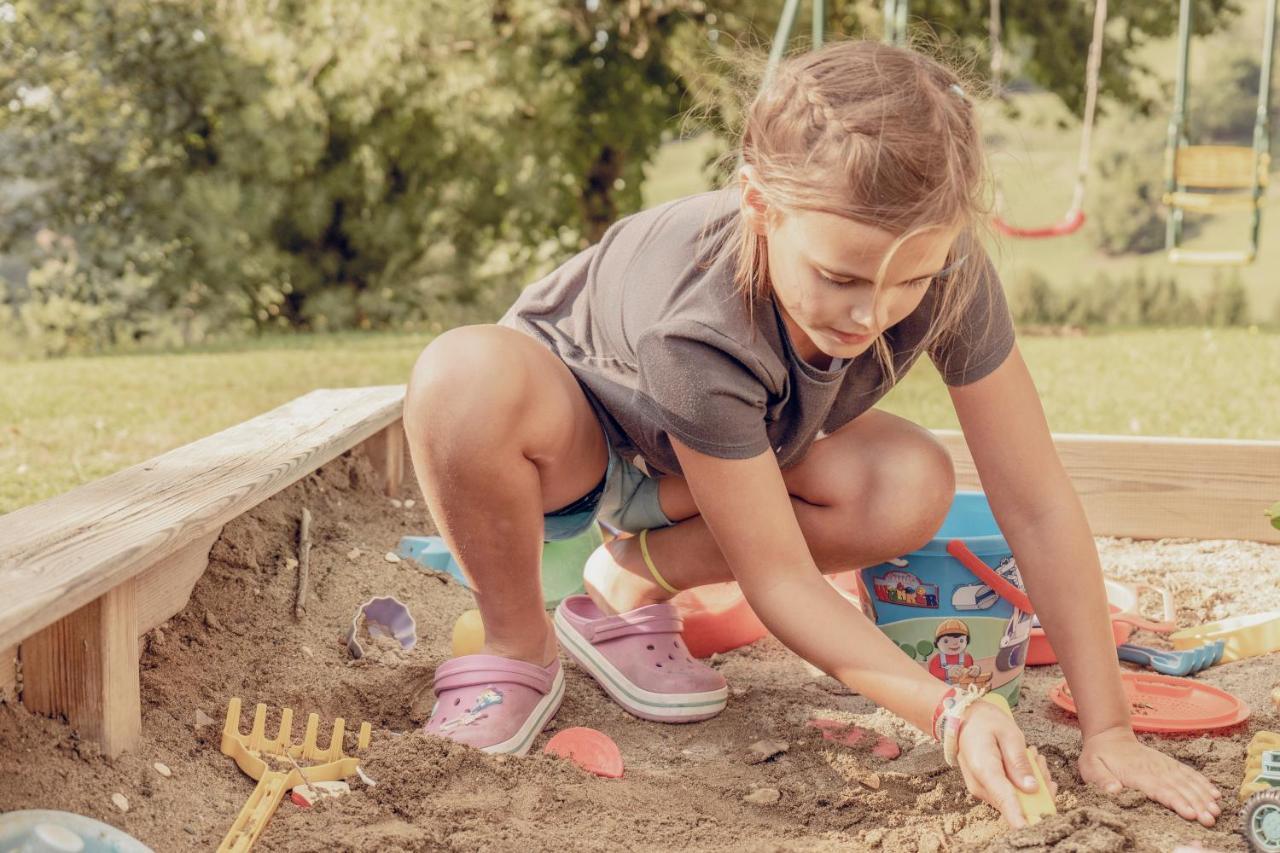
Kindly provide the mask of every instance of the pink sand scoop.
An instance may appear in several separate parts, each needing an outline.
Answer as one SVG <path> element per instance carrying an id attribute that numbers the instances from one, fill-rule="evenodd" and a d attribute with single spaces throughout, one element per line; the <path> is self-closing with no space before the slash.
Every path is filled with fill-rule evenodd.
<path id="1" fill-rule="evenodd" d="M 711 718 L 725 708 L 728 692 L 725 680 L 717 671 L 693 658 L 680 635 L 683 625 L 678 609 L 670 604 L 653 604 L 613 616 L 604 614 L 586 594 L 568 597 L 557 607 L 554 619 L 556 634 L 563 649 L 622 707 L 637 717 L 662 722 L 690 722 Z"/>

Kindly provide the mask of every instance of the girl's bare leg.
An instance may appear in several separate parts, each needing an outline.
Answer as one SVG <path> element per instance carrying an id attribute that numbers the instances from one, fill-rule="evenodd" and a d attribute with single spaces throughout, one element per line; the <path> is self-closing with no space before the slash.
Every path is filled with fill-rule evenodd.
<path id="1" fill-rule="evenodd" d="M 540 570 L 544 513 L 565 506 L 590 491 L 604 476 L 608 458 L 604 435 L 576 379 L 560 359 L 528 335 L 498 326 L 471 326 L 450 330 L 426 347 L 414 367 L 406 396 L 404 422 L 415 473 L 429 510 L 443 538 L 471 582 L 485 630 L 484 652 L 547 666 L 557 656 L 557 642 L 543 606 Z"/>
<path id="2" fill-rule="evenodd" d="M 895 415 L 872 409 L 833 434 L 815 443 L 804 459 L 783 472 L 798 522 L 820 571 L 831 573 L 873 565 L 920 548 L 938 530 L 950 506 L 955 487 L 954 472 L 948 452 L 927 430 Z M 694 502 L 686 482 L 677 476 L 660 479 L 659 496 L 664 513 L 677 524 L 650 532 L 647 541 L 651 557 L 662 575 L 679 590 L 734 579 Z M 617 613 L 671 597 L 651 579 L 634 537 L 611 541 L 592 556 L 585 573 L 588 590 L 599 605 Z"/>

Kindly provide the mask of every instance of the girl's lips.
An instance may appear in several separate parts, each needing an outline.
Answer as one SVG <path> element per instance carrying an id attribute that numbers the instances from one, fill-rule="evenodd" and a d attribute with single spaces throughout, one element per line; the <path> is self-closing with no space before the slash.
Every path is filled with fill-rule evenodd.
<path id="1" fill-rule="evenodd" d="M 869 341 L 874 337 L 871 334 L 855 335 L 848 334 L 832 328 L 827 330 L 830 334 L 842 343 L 847 344 L 861 344 Z"/>

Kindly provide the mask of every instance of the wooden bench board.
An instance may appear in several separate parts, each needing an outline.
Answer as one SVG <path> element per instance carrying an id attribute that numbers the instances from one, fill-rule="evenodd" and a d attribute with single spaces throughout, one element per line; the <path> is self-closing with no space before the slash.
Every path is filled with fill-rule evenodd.
<path id="1" fill-rule="evenodd" d="M 1166 538 L 1239 539 L 1280 544 L 1280 531 L 1272 527 L 1263 512 L 1280 498 L 1280 441 L 1221 440 L 1154 437 L 1054 434 L 1058 454 L 1081 498 L 1093 535 L 1154 539 Z M 954 429 L 934 432 L 953 455 L 959 488 L 977 489 L 981 486 L 962 434 Z"/>
<path id="2" fill-rule="evenodd" d="M 202 538 L 213 536 L 224 524 L 356 445 L 400 421 L 405 385 L 316 390 L 263 415 L 45 501 L 0 516 L 0 650 L 16 644 Z"/>

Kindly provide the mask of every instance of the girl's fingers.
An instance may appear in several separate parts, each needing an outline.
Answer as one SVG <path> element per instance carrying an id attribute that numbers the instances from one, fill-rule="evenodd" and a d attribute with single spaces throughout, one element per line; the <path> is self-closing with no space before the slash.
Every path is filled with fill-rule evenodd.
<path id="1" fill-rule="evenodd" d="M 994 758 L 988 750 L 978 761 L 974 762 L 972 769 L 975 777 L 988 794 L 988 802 L 999 811 L 1012 828 L 1021 828 L 1027 825 L 1013 786 L 1006 776 L 1003 762 Z"/>
<path id="2" fill-rule="evenodd" d="M 1036 758 L 1040 768 L 1042 776 L 1050 788 L 1050 794 L 1056 797 L 1058 786 L 1056 782 L 1051 776 L 1047 762 L 1044 756 L 1036 751 Z"/>
<path id="3" fill-rule="evenodd" d="M 1024 738 L 1016 726 L 1008 726 L 997 731 L 996 736 L 999 746 L 1004 773 L 1007 779 L 1026 792 L 1034 792 L 1038 786 L 1028 757 Z"/>
<path id="4" fill-rule="evenodd" d="M 1178 788 L 1172 787 L 1166 787 L 1160 789 L 1155 799 L 1176 812 L 1186 820 L 1197 820 L 1198 810 L 1193 807 L 1190 802 Z"/>

